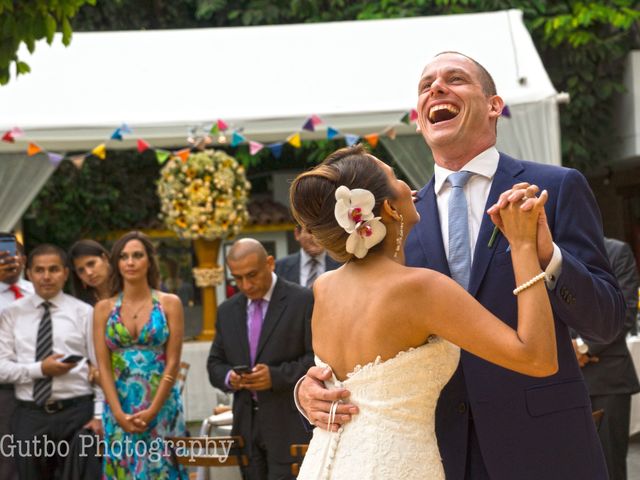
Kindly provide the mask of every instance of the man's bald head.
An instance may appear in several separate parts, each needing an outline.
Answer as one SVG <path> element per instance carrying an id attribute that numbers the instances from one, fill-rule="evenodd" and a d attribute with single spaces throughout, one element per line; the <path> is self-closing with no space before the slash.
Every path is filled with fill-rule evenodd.
<path id="1" fill-rule="evenodd" d="M 229 250 L 227 256 L 227 262 L 236 262 L 243 259 L 252 254 L 256 254 L 259 262 L 263 262 L 267 260 L 268 254 L 263 245 L 257 240 L 250 238 L 244 238 L 236 241 Z"/>
<path id="2" fill-rule="evenodd" d="M 251 300 L 256 300 L 264 297 L 269 290 L 272 284 L 272 273 L 276 264 L 273 256 L 268 255 L 261 243 L 254 239 L 246 238 L 238 240 L 233 244 L 228 253 L 226 258 L 227 264 L 239 290 Z"/>

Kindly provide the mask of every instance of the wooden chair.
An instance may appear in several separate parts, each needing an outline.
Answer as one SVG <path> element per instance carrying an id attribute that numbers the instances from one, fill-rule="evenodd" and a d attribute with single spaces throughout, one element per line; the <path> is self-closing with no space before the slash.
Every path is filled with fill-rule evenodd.
<path id="1" fill-rule="evenodd" d="M 176 459 L 179 464 L 189 467 L 211 467 L 248 466 L 248 457 L 241 451 L 244 446 L 244 439 L 240 436 L 217 436 L 215 437 L 169 437 L 165 440 L 171 442 Z M 224 456 L 225 452 L 229 453 L 227 457 Z"/>
<path id="2" fill-rule="evenodd" d="M 178 382 L 179 386 L 180 393 L 182 393 L 185 385 L 188 372 L 189 372 L 190 364 L 187 362 L 181 361 L 180 366 L 177 376 L 176 381 Z"/>
<path id="3" fill-rule="evenodd" d="M 596 427 L 596 430 L 599 430 L 605 412 L 603 408 L 592 412 L 592 417 Z"/>
<path id="4" fill-rule="evenodd" d="M 291 471 L 292 475 L 297 476 L 299 473 L 300 467 L 308 448 L 308 444 L 291 444 L 290 447 L 290 455 L 293 457 L 294 461 L 291 466 Z"/>

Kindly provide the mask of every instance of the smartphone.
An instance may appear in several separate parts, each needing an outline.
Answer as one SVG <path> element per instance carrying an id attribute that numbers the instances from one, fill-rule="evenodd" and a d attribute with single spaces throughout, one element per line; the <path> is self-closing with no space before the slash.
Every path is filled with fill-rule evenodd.
<path id="1" fill-rule="evenodd" d="M 0 236 L 0 252 L 8 251 L 10 257 L 15 257 L 17 254 L 16 239 L 14 235 L 8 235 L 4 234 Z"/>
<path id="2" fill-rule="evenodd" d="M 244 365 L 239 365 L 232 367 L 232 369 L 236 374 L 240 375 L 248 373 L 251 373 L 252 369 L 250 366 Z"/>
<path id="3" fill-rule="evenodd" d="M 68 354 L 58 360 L 63 363 L 76 363 L 82 360 L 83 358 L 82 356 L 73 354 Z"/>

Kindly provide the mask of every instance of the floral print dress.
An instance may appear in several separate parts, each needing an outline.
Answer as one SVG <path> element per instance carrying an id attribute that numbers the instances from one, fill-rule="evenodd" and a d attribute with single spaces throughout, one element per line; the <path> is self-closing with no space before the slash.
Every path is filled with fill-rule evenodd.
<path id="1" fill-rule="evenodd" d="M 165 437 L 187 435 L 183 414 L 183 406 L 177 382 L 173 387 L 161 410 L 145 432 L 132 434 L 123 430 L 117 422 L 110 407 L 106 404 L 103 416 L 105 443 L 103 479 L 152 479 L 156 480 L 188 479 L 188 474 L 185 468 L 174 463 L 170 450 L 163 441 Z M 111 364 L 116 388 L 123 411 L 128 414 L 134 414 L 149 407 L 161 382 L 166 363 L 165 345 L 169 336 L 168 324 L 160 302 L 154 292 L 152 312 L 136 340 L 121 321 L 120 314 L 122 302 L 122 293 L 118 298 L 106 324 L 106 343 L 111 353 Z"/>

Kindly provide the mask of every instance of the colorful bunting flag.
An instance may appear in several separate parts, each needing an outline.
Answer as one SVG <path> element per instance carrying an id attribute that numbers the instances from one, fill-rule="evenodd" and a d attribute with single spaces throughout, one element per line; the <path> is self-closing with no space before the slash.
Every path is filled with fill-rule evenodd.
<path id="1" fill-rule="evenodd" d="M 289 144 L 296 148 L 300 148 L 301 146 L 301 141 L 300 134 L 296 132 L 292 134 L 286 139 Z"/>
<path id="2" fill-rule="evenodd" d="M 507 118 L 511 118 L 511 115 L 509 107 L 506 105 L 505 105 L 502 110 L 501 115 L 507 117 Z"/>
<path id="3" fill-rule="evenodd" d="M 48 157 L 51 164 L 55 166 L 59 165 L 59 164 L 65 156 L 51 152 L 47 152 Z"/>
<path id="4" fill-rule="evenodd" d="M 315 131 L 315 126 L 311 117 L 309 117 L 306 121 L 302 127 L 303 130 L 311 131 L 311 132 Z"/>
<path id="5" fill-rule="evenodd" d="M 82 169 L 85 159 L 85 155 L 78 155 L 71 157 L 71 159 L 70 159 L 73 164 L 78 170 Z"/>
<path id="6" fill-rule="evenodd" d="M 328 127 L 327 130 L 327 138 L 330 140 L 334 138 L 339 135 L 339 131 L 331 127 Z"/>
<path id="7" fill-rule="evenodd" d="M 410 117 L 409 117 L 411 122 L 413 122 L 417 120 L 418 118 L 418 113 L 416 109 L 411 109 L 410 113 Z"/>
<path id="8" fill-rule="evenodd" d="M 91 153 L 102 160 L 106 160 L 106 144 L 101 144 L 97 146 L 92 150 L 91 149 Z"/>
<path id="9" fill-rule="evenodd" d="M 312 123 L 314 126 L 314 127 L 319 125 L 323 123 L 322 119 L 318 116 L 314 114 L 310 116 Z"/>
<path id="10" fill-rule="evenodd" d="M 230 145 L 232 147 L 237 147 L 237 146 L 245 141 L 245 137 L 237 132 L 235 131 L 234 130 L 232 137 L 232 139 Z"/>
<path id="11" fill-rule="evenodd" d="M 215 135 L 219 132 L 219 128 L 217 124 L 213 124 L 210 129 L 209 132 L 210 135 Z"/>
<path id="12" fill-rule="evenodd" d="M 112 134 L 110 138 L 110 139 L 115 140 L 121 141 L 123 140 L 122 133 L 120 128 L 117 128 Z"/>
<path id="13" fill-rule="evenodd" d="M 137 149 L 139 153 L 143 153 L 145 151 L 150 148 L 150 146 L 147 142 L 142 139 L 138 139 L 137 142 Z"/>
<path id="14" fill-rule="evenodd" d="M 395 140 L 397 135 L 395 128 L 391 127 L 388 127 L 384 132 L 385 135 L 392 140 Z"/>
<path id="15" fill-rule="evenodd" d="M 252 156 L 257 154 L 259 152 L 264 148 L 264 145 L 258 142 L 254 141 L 250 141 L 249 143 L 249 147 L 250 153 Z"/>
<path id="16" fill-rule="evenodd" d="M 225 131 L 229 128 L 228 127 L 227 123 L 220 119 L 217 122 L 217 126 L 221 131 Z"/>
<path id="17" fill-rule="evenodd" d="M 155 152 L 158 163 L 162 164 L 167 161 L 171 153 L 170 151 L 160 149 L 156 149 Z"/>
<path id="18" fill-rule="evenodd" d="M 7 131 L 2 137 L 2 141 L 9 143 L 15 143 L 15 140 L 13 135 L 11 131 Z"/>
<path id="19" fill-rule="evenodd" d="M 350 134 L 345 134 L 345 140 L 348 146 L 352 146 L 354 145 L 358 142 L 360 138 L 358 135 Z"/>
<path id="20" fill-rule="evenodd" d="M 36 155 L 38 153 L 42 151 L 42 150 L 43 149 L 34 143 L 29 143 L 28 146 L 27 151 L 27 155 L 30 156 Z"/>
<path id="21" fill-rule="evenodd" d="M 17 127 L 13 127 L 10 132 L 13 137 L 14 138 L 18 138 L 24 136 L 24 132 L 21 128 Z"/>
<path id="22" fill-rule="evenodd" d="M 408 112 L 404 114 L 400 121 L 405 124 L 410 125 L 410 116 Z"/>
<path id="23" fill-rule="evenodd" d="M 175 152 L 174 151 L 174 155 L 180 158 L 183 163 L 185 163 L 188 159 L 190 155 L 191 151 L 191 149 L 189 148 L 185 148 Z"/>
<path id="24" fill-rule="evenodd" d="M 363 138 L 368 142 L 371 147 L 375 149 L 378 143 L 379 139 L 379 134 L 375 133 L 374 133 L 363 136 L 365 137 Z"/>
<path id="25" fill-rule="evenodd" d="M 279 159 L 282 153 L 283 143 L 279 142 L 268 145 L 268 147 L 276 159 Z"/>
<path id="26" fill-rule="evenodd" d="M 120 126 L 119 130 L 124 134 L 132 134 L 133 132 L 129 126 L 125 123 L 124 123 Z"/>

